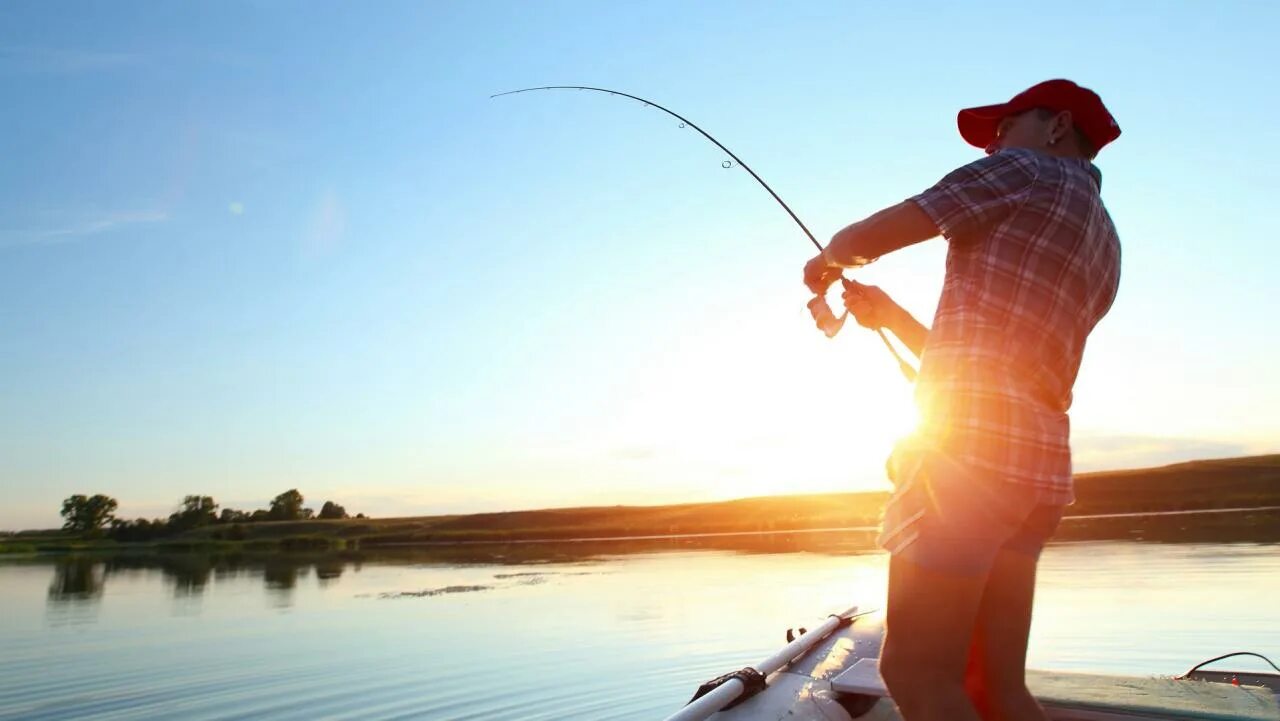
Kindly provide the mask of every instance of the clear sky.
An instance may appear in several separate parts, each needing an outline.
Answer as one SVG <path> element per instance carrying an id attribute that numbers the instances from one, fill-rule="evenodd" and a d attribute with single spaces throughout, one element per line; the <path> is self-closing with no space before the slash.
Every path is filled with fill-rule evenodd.
<path id="1" fill-rule="evenodd" d="M 872 333 L 851 329 L 830 342 L 810 326 L 799 271 L 813 248 L 779 206 L 739 168 L 723 169 L 721 151 L 661 113 L 619 98 L 571 90 L 488 99 L 493 92 L 544 84 L 596 84 L 651 98 L 692 118 L 749 162 L 824 241 L 838 228 L 922 189 L 978 154 L 953 129 L 957 108 L 1000 101 L 1041 79 L 1066 76 L 1099 91 L 1125 131 L 1100 157 L 1105 195 L 1125 247 L 1118 303 L 1089 341 L 1072 414 L 1077 468 L 1089 470 L 1280 450 L 1275 215 L 1280 189 L 1280 106 L 1275 87 L 1277 3 L 781 2 L 273 2 L 9 2 L 0 13 L 0 528 L 55 526 L 62 497 L 102 492 L 120 499 L 122 516 L 166 516 L 186 493 L 211 495 L 224 505 L 254 509 L 288 487 L 377 516 L 569 505 L 694 501 L 756 494 L 877 488 L 893 436 L 911 424 L 910 390 Z M 861 273 L 928 321 L 942 283 L 943 240 L 883 260 Z"/>

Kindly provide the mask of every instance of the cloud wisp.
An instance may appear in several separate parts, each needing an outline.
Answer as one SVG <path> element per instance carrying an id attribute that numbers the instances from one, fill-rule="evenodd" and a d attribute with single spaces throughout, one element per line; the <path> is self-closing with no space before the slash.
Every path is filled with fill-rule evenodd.
<path id="1" fill-rule="evenodd" d="M 157 223 L 168 220 L 168 214 L 162 211 L 134 211 L 114 212 L 48 229 L 0 232 L 0 249 L 21 246 L 63 243 L 84 237 L 96 235 L 132 225 Z"/>
<path id="2" fill-rule="evenodd" d="M 103 71 L 132 66 L 139 63 L 143 57 L 134 53 L 118 52 L 109 52 L 61 48 L 47 48 L 28 46 L 11 46 L 0 46 L 0 69 L 4 69 L 22 72 L 68 74 Z"/>

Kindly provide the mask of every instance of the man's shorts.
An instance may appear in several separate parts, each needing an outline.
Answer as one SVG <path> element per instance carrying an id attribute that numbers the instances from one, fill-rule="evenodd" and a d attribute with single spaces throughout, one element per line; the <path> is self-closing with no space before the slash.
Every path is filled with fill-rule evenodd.
<path id="1" fill-rule="evenodd" d="M 986 576 L 1002 549 L 1037 557 L 1062 518 L 1064 506 L 1041 504 L 1033 488 L 972 472 L 936 448 L 915 446 L 899 448 L 890 461 L 890 475 L 896 489 L 886 507 L 878 543 L 890 553 L 929 569 L 958 575 Z"/>

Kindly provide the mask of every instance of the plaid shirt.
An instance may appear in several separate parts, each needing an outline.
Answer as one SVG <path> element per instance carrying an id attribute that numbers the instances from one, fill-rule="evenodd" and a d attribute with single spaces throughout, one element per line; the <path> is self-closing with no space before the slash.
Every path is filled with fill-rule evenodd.
<path id="1" fill-rule="evenodd" d="M 944 286 L 922 357 L 915 398 L 921 413 L 920 435 L 975 471 L 1032 487 L 1042 503 L 1066 504 L 1073 501 L 1068 411 L 1087 335 L 1110 308 L 1119 284 L 1120 246 L 1116 231 L 1099 195 L 1100 175 L 1089 161 L 1060 158 L 1025 149 L 1006 149 L 953 171 L 931 188 L 912 199 L 935 223 L 949 243 Z"/>

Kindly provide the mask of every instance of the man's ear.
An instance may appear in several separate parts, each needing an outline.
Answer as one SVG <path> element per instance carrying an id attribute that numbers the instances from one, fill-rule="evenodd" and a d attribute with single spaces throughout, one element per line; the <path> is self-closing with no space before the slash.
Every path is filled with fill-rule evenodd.
<path id="1" fill-rule="evenodd" d="M 1071 111 L 1065 110 L 1056 114 L 1051 123 L 1049 131 L 1049 145 L 1055 145 L 1070 135 L 1073 129 L 1073 117 Z"/>

